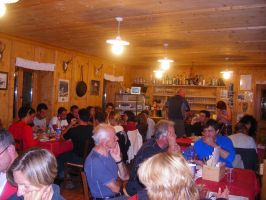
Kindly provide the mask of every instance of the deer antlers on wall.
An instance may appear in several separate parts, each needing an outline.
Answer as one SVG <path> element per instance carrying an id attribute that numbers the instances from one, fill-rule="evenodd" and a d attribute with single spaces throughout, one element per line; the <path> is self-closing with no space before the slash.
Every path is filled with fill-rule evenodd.
<path id="1" fill-rule="evenodd" d="M 98 66 L 94 66 L 94 71 L 95 75 L 99 75 L 98 74 L 103 67 L 103 64 L 101 64 L 101 65 L 97 67 Z"/>
<path id="2" fill-rule="evenodd" d="M 2 42 L 0 40 L 0 60 L 2 60 L 4 51 L 5 51 L 6 45 Z"/>
<path id="3" fill-rule="evenodd" d="M 70 60 L 64 61 L 63 62 L 63 69 L 64 73 L 67 71 L 68 67 L 68 65 L 72 62 L 73 58 L 73 56 Z"/>

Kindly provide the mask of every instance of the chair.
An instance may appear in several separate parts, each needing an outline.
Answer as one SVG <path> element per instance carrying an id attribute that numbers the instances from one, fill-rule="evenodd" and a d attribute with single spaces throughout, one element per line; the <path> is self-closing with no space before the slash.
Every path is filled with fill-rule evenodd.
<path id="1" fill-rule="evenodd" d="M 256 171 L 258 167 L 258 161 L 259 161 L 257 153 L 255 149 L 236 148 L 235 147 L 236 154 L 242 155 L 241 156 L 244 166 L 245 169 L 250 169 Z"/>
<path id="2" fill-rule="evenodd" d="M 66 162 L 65 164 L 64 162 L 64 183 L 66 187 L 68 181 L 71 181 L 71 176 L 70 178 L 69 172 L 71 172 L 73 174 L 80 175 L 80 174 L 83 170 L 83 165 L 81 164 L 74 163 L 70 162 Z M 85 160 L 89 152 L 89 148 L 90 142 L 89 140 L 86 140 L 84 143 L 83 157 L 84 159 Z"/>
<path id="3" fill-rule="evenodd" d="M 91 196 L 88 186 L 87 179 L 86 175 L 84 171 L 81 171 L 81 175 L 83 187 L 84 199 L 84 200 L 88 200 L 92 199 Z"/>

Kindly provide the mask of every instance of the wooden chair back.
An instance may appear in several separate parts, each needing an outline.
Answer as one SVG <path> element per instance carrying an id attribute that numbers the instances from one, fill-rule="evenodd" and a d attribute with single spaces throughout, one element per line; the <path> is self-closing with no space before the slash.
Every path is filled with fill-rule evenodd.
<path id="1" fill-rule="evenodd" d="M 88 186 L 86 175 L 84 171 L 81 171 L 82 182 L 83 186 L 84 200 L 88 200 L 92 199 L 91 196 Z"/>

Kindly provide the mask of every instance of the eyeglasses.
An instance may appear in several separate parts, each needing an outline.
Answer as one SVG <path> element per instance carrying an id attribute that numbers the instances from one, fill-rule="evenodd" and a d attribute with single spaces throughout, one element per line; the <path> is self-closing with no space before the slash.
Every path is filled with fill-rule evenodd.
<path id="1" fill-rule="evenodd" d="M 1 151 L 0 154 L 1 155 L 5 152 L 10 145 L 9 145 Z"/>

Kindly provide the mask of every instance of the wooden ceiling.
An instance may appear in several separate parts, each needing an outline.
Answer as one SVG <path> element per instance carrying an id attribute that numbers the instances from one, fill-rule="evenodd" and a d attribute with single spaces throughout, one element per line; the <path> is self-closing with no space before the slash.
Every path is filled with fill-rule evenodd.
<path id="1" fill-rule="evenodd" d="M 243 66 L 266 66 L 266 0 L 21 0 L 17 3 L 8 5 L 6 15 L 0 19 L 0 32 L 6 33 L 28 39 L 74 50 L 138 67 L 153 67 L 158 66 L 157 60 L 165 55 L 164 43 L 168 43 L 167 56 L 175 61 L 174 66 L 194 64 L 200 66 L 214 66 L 228 64 Z M 106 39 L 115 38 L 117 29 L 116 16 L 122 16 L 124 20 L 121 25 L 121 38 L 130 42 L 130 46 L 126 47 L 124 54 L 118 57 L 112 54 L 109 46 L 105 43 Z"/>

